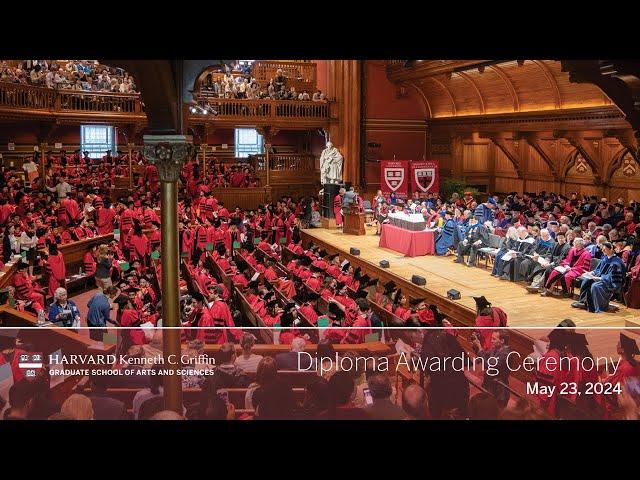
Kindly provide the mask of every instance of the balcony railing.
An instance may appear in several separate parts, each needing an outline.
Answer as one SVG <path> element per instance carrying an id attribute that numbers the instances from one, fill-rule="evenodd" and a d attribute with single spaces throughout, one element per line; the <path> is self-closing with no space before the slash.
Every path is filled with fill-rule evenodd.
<path id="1" fill-rule="evenodd" d="M 321 102 L 290 100 L 256 100 L 213 98 L 200 97 L 197 103 L 201 108 L 207 110 L 207 115 L 201 111 L 191 113 L 192 117 L 213 118 L 219 120 L 244 120 L 248 119 L 265 120 L 293 120 L 297 119 L 320 120 L 329 120 L 331 116 L 330 102 Z"/>
<path id="2" fill-rule="evenodd" d="M 272 171 L 310 172 L 315 171 L 315 157 L 310 154 L 270 154 L 269 157 Z M 265 154 L 251 155 L 250 160 L 257 172 L 265 171 Z"/>
<path id="3" fill-rule="evenodd" d="M 299 79 L 314 86 L 316 85 L 316 80 L 317 64 L 309 62 L 279 61 L 265 61 L 257 60 L 252 66 L 252 74 L 258 81 L 267 83 L 270 79 L 275 77 L 278 69 L 282 69 L 284 75 L 290 79 Z"/>
<path id="4" fill-rule="evenodd" d="M 143 114 L 143 109 L 139 94 L 124 94 L 104 92 L 91 92 L 67 90 L 58 90 L 42 87 L 0 82 L 0 110 L 14 109 L 37 110 L 51 114 L 73 112 L 124 114 Z"/>

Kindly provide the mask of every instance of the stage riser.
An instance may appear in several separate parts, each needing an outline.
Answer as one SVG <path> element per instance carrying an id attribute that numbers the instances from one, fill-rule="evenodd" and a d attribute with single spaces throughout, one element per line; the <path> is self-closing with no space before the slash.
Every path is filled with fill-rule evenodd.
<path id="1" fill-rule="evenodd" d="M 385 283 L 392 280 L 401 288 L 403 293 L 412 298 L 425 298 L 427 303 L 437 305 L 438 308 L 454 326 L 475 326 L 476 312 L 462 305 L 426 289 L 418 286 L 398 275 L 392 273 L 388 270 L 378 267 L 352 254 L 318 238 L 310 236 L 307 232 L 302 231 L 302 244 L 306 249 L 313 243 L 331 254 L 338 253 L 342 259 L 347 259 L 355 267 L 360 267 L 363 274 L 367 274 L 372 278 L 379 278 Z M 532 344 L 535 339 L 522 332 L 511 330 L 510 343 L 513 350 L 518 351 L 523 359 L 532 352 Z M 525 382 L 533 380 L 533 375 L 520 369 L 513 374 L 520 380 Z M 458 333 L 467 343 L 473 330 L 463 330 Z M 427 288 L 430 283 L 427 276 Z"/>

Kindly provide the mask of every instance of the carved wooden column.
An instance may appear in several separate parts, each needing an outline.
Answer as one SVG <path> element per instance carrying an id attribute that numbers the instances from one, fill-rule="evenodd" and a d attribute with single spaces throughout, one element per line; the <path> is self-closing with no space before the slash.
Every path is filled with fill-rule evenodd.
<path id="1" fill-rule="evenodd" d="M 47 192 L 46 183 L 46 161 L 45 154 L 46 156 L 47 143 L 42 142 L 39 146 L 40 152 L 40 158 L 42 165 L 41 170 L 42 174 L 41 181 L 41 188 L 45 193 Z"/>
<path id="2" fill-rule="evenodd" d="M 167 368 L 175 370 L 181 368 L 181 364 L 172 363 L 181 358 L 179 296 L 179 263 L 178 222 L 177 205 L 178 201 L 177 186 L 180 171 L 185 162 L 190 159 L 194 151 L 194 147 L 191 136 L 175 135 L 144 135 L 144 152 L 149 161 L 157 167 L 161 184 L 161 233 L 162 239 L 161 248 L 162 270 L 162 319 L 163 329 L 163 352 Z M 164 376 L 164 392 L 165 408 L 182 414 L 182 377 L 176 374 Z"/>
<path id="3" fill-rule="evenodd" d="M 201 178 L 206 182 L 206 162 L 207 164 L 206 155 L 208 145 L 205 143 L 200 145 L 200 150 L 202 154 L 203 158 L 203 165 Z"/>
<path id="4" fill-rule="evenodd" d="M 338 122 L 329 126 L 330 141 L 340 150 L 344 158 L 343 171 L 343 180 L 358 185 L 360 181 L 360 157 L 361 153 L 360 134 L 361 88 L 361 76 L 362 62 L 358 60 L 329 60 L 328 65 L 328 76 L 327 97 L 336 99 L 338 106 Z"/>
<path id="5" fill-rule="evenodd" d="M 129 188 L 130 192 L 133 192 L 133 171 L 132 169 L 133 163 L 132 156 L 134 143 L 128 143 L 127 145 L 128 149 L 129 167 Z"/>

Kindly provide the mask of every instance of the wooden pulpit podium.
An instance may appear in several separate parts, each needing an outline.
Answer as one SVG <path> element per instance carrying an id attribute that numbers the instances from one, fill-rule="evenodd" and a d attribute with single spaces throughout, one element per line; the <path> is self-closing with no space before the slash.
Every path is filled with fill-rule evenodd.
<path id="1" fill-rule="evenodd" d="M 343 233 L 347 234 L 356 235 L 366 235 L 365 226 L 365 213 L 359 211 L 358 205 L 353 205 L 343 209 L 344 215 L 343 223 L 344 221 Z"/>

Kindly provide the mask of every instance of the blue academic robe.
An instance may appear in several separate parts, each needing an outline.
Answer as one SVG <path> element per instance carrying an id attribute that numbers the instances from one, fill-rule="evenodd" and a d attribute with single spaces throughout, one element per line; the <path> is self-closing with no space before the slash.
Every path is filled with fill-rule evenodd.
<path id="1" fill-rule="evenodd" d="M 625 275 L 625 268 L 624 264 L 620 258 L 614 255 L 610 258 L 604 257 L 595 269 L 593 275 L 601 279 L 597 281 L 586 279 L 582 281 L 580 300 L 586 303 L 589 311 L 596 313 L 605 312 L 608 310 L 610 299 L 615 292 L 619 291 L 623 283 Z"/>
<path id="2" fill-rule="evenodd" d="M 436 254 L 439 255 L 444 255 L 450 247 L 454 246 L 454 239 L 456 228 L 456 222 L 452 219 L 448 219 L 443 226 L 441 233 L 436 240 L 435 244 Z"/>
<path id="3" fill-rule="evenodd" d="M 494 211 L 488 207 L 484 204 L 478 205 L 474 211 L 474 215 L 478 220 L 479 224 L 483 224 L 487 221 L 493 221 L 494 217 Z"/>

